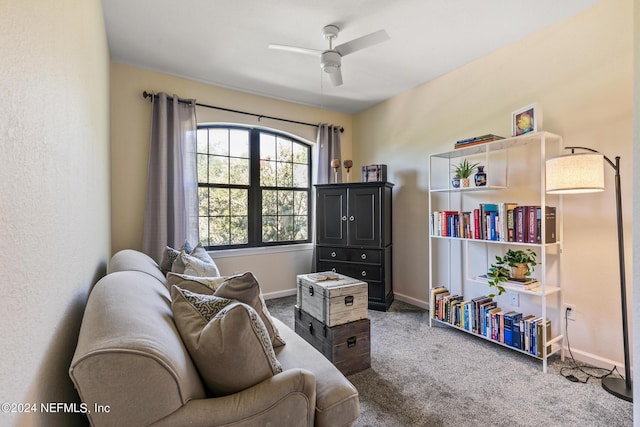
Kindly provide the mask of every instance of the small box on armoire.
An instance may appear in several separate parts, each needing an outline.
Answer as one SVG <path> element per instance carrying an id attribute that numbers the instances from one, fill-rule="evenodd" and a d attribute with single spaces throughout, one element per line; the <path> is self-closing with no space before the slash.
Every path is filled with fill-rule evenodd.
<path id="1" fill-rule="evenodd" d="M 387 166 L 383 164 L 373 164 L 373 165 L 362 166 L 362 182 L 387 182 Z"/>

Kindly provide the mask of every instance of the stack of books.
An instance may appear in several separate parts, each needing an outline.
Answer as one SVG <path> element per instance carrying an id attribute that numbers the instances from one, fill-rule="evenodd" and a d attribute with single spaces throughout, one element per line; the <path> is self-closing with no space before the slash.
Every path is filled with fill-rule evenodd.
<path id="1" fill-rule="evenodd" d="M 504 139 L 504 137 L 499 136 L 492 134 L 488 134 L 480 136 L 457 141 L 454 147 L 455 149 L 472 146 L 497 140 Z"/>

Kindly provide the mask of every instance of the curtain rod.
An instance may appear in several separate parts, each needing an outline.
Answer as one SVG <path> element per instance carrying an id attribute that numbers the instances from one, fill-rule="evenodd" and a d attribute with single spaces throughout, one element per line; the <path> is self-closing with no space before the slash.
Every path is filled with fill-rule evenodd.
<path id="1" fill-rule="evenodd" d="M 276 117 L 253 113 L 221 107 L 209 105 L 196 102 L 197 106 L 225 111 L 240 114 L 248 115 L 258 117 L 258 122 L 262 118 L 281 121 L 291 123 L 309 126 L 318 127 L 319 125 L 315 124 L 292 120 L 280 118 Z M 143 98 L 152 98 L 158 95 L 143 90 Z M 340 127 L 339 129 L 342 134 L 344 131 L 344 127 Z M 179 98 L 178 101 L 181 102 L 188 102 Z"/>

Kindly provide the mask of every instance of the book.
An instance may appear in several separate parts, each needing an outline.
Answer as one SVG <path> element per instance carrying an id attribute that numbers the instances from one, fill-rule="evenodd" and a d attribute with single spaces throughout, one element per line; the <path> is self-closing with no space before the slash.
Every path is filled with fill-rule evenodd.
<path id="1" fill-rule="evenodd" d="M 479 315 L 479 308 L 480 304 L 491 301 L 493 300 L 487 296 L 479 296 L 471 300 L 471 306 L 470 313 L 471 317 L 470 322 L 471 331 L 477 334 L 480 328 Z"/>
<path id="2" fill-rule="evenodd" d="M 515 232 L 515 241 L 521 243 L 525 243 L 527 228 L 527 218 L 525 210 L 525 206 L 518 206 L 514 208 Z"/>
<path id="3" fill-rule="evenodd" d="M 537 243 L 538 228 L 537 211 L 541 208 L 538 206 L 525 206 L 526 222 L 526 232 L 525 243 Z"/>
<path id="4" fill-rule="evenodd" d="M 499 235 L 499 240 L 504 242 L 509 241 L 508 238 L 509 233 L 508 231 L 509 225 L 509 221 L 508 212 L 513 210 L 517 205 L 516 203 L 510 203 L 504 202 L 498 204 L 498 214 L 500 222 Z M 511 222 L 513 225 L 513 220 Z"/>
<path id="5" fill-rule="evenodd" d="M 310 279 L 317 282 L 331 280 L 339 280 L 340 276 L 336 273 L 331 271 L 326 271 L 328 272 L 324 272 L 312 273 L 307 276 Z"/>
<path id="6" fill-rule="evenodd" d="M 556 208 L 549 206 L 545 206 L 545 238 L 544 243 L 556 243 Z M 538 228 L 541 230 L 541 227 Z"/>
<path id="7" fill-rule="evenodd" d="M 454 146 L 455 149 L 481 144 L 497 140 L 504 139 L 504 137 L 499 136 L 491 134 L 488 134 L 480 136 L 466 139 L 462 140 L 456 142 Z"/>
<path id="8" fill-rule="evenodd" d="M 531 337 L 530 333 L 531 323 L 536 317 L 532 315 L 528 315 L 523 317 L 520 323 L 520 349 L 524 351 L 530 352 L 530 347 Z"/>
<path id="9" fill-rule="evenodd" d="M 509 278 L 505 283 L 512 286 L 516 287 L 520 290 L 528 290 L 533 289 L 539 286 L 539 283 L 536 278 L 529 278 L 521 279 Z M 476 279 L 489 281 L 490 279 L 487 274 L 483 274 L 476 277 Z"/>
<path id="10" fill-rule="evenodd" d="M 448 292 L 447 288 L 443 286 L 438 286 L 440 287 L 432 288 L 430 298 L 430 303 L 429 308 L 431 315 L 431 317 L 435 317 L 436 311 L 437 311 L 436 306 L 436 296 L 441 293 Z"/>
<path id="11" fill-rule="evenodd" d="M 515 208 L 511 209 L 507 209 L 507 219 L 506 223 L 507 231 L 506 241 L 510 242 L 514 242 L 516 241 L 515 234 L 515 227 L 514 210 Z"/>
<path id="12" fill-rule="evenodd" d="M 542 321 L 540 318 L 540 321 L 536 322 L 536 349 L 538 357 L 543 357 L 542 353 L 543 351 L 543 338 Z M 546 334 L 547 342 L 551 337 L 551 320 L 546 320 Z M 551 353 L 551 345 L 547 345 L 547 349 L 546 350 L 547 356 Z"/>

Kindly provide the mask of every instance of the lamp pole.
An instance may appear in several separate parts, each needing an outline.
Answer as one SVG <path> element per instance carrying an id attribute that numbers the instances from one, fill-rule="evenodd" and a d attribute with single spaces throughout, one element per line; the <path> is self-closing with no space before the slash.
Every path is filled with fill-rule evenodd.
<path id="1" fill-rule="evenodd" d="M 617 229 L 619 260 L 621 301 L 622 311 L 623 342 L 624 348 L 625 379 L 609 377 L 602 378 L 602 387 L 608 392 L 620 398 L 630 402 L 633 402 L 633 393 L 631 377 L 631 367 L 629 353 L 628 324 L 626 288 L 623 229 L 622 204 L 620 172 L 620 156 L 615 156 L 615 163 L 610 160 L 606 155 L 602 156 L 615 171 L 616 212 L 617 218 Z M 603 154 L 588 147 L 564 147 L 572 150 L 577 149 L 581 149 L 600 154 Z"/>

